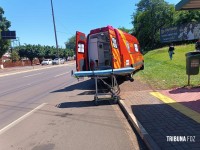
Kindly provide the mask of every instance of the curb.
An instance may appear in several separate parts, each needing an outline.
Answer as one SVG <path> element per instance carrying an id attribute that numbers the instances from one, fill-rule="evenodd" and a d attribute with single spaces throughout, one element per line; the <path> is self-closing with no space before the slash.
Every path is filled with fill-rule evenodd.
<path id="1" fill-rule="evenodd" d="M 150 150 L 160 150 L 160 148 L 152 138 L 141 124 L 137 119 L 132 112 L 130 112 L 128 107 L 127 107 L 123 101 L 124 100 L 119 100 L 118 103 L 119 105 L 122 110 L 122 111 L 130 122 L 135 128 L 138 133 L 147 146 Z"/>

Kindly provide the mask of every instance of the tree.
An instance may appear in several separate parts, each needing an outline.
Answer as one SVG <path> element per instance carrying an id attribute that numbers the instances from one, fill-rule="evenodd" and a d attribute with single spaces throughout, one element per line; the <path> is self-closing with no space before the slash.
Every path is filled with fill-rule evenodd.
<path id="1" fill-rule="evenodd" d="M 44 46 L 45 56 L 45 58 L 53 58 L 54 59 L 57 55 L 57 51 L 55 47 L 51 46 Z"/>
<path id="2" fill-rule="evenodd" d="M 21 59 L 26 57 L 27 55 L 25 46 L 18 46 L 20 47 L 16 47 L 13 49 L 17 50 L 19 55 Z"/>
<path id="3" fill-rule="evenodd" d="M 37 53 L 35 45 L 32 45 L 28 44 L 27 46 L 27 44 L 24 46 L 20 46 L 19 53 L 19 54 L 21 58 L 24 57 L 29 58 L 30 62 L 31 60 L 31 64 L 32 66 L 32 62 L 35 57 L 37 57 Z"/>
<path id="4" fill-rule="evenodd" d="M 76 37 L 74 34 L 73 36 L 69 38 L 67 42 L 65 42 L 66 49 L 73 50 L 75 52 L 76 38 Z"/>
<path id="5" fill-rule="evenodd" d="M 66 52 L 68 57 L 69 55 L 70 57 L 74 56 L 75 53 L 74 50 L 70 50 L 68 48 Z"/>
<path id="6" fill-rule="evenodd" d="M 45 47 L 38 44 L 39 45 L 35 45 L 35 48 L 36 56 L 39 60 L 40 64 L 41 63 L 45 56 Z"/>
<path id="7" fill-rule="evenodd" d="M 3 7 L 2 9 L 0 6 L 0 32 L 3 31 L 8 31 L 8 29 L 11 25 L 11 22 L 6 19 L 6 17 L 3 17 L 4 13 Z M 5 52 L 9 49 L 10 44 L 10 40 L 5 40 L 1 39 L 1 36 L 0 38 L 0 58 L 2 57 Z"/>
<path id="8" fill-rule="evenodd" d="M 199 23 L 200 21 L 200 11 L 198 10 L 186 10 L 182 11 L 179 11 L 175 12 L 174 19 L 174 25 L 180 25 L 193 22 L 195 23 Z"/>
<path id="9" fill-rule="evenodd" d="M 133 29 L 133 33 L 138 39 L 142 48 L 148 50 L 159 47 L 163 46 L 163 43 L 160 42 L 160 29 L 162 28 L 166 28 L 174 26 L 178 26 L 189 23 L 193 22 L 195 23 L 199 23 L 200 21 L 200 11 L 198 10 L 177 11 L 175 11 L 174 5 L 169 4 L 163 0 L 140 0 L 138 4 L 136 4 L 137 8 L 136 12 L 133 14 L 133 18 L 132 23 L 134 27 Z"/>
<path id="10" fill-rule="evenodd" d="M 42 46 L 38 44 L 39 45 L 36 45 L 26 44 L 21 46 L 15 47 L 14 46 L 14 51 L 18 52 L 18 53 L 21 59 L 22 58 L 29 58 L 32 64 L 32 60 L 35 58 L 38 58 L 41 64 L 41 61 L 45 58 L 49 58 L 53 59 L 57 57 L 57 49 L 55 47 L 51 46 Z M 69 56 L 67 52 L 69 52 L 65 49 L 60 48 L 58 49 L 59 53 L 59 57 L 63 57 L 67 58 L 67 56 Z M 73 49 L 72 52 L 73 54 Z"/>
<path id="11" fill-rule="evenodd" d="M 11 60 L 15 62 L 19 60 L 20 57 L 17 51 L 13 51 L 11 54 Z"/>
<path id="12" fill-rule="evenodd" d="M 133 16 L 133 20 L 132 22 L 134 26 L 134 33 L 140 42 L 141 47 L 150 49 L 153 48 L 154 48 L 160 44 L 159 34 L 160 28 L 164 27 L 173 23 L 174 7 L 173 5 L 169 5 L 168 3 L 163 0 L 142 0 L 135 6 L 137 6 L 137 10 L 135 14 Z"/>
<path id="13" fill-rule="evenodd" d="M 125 32 L 130 34 L 133 33 L 133 29 L 128 29 L 124 27 L 121 27 L 117 28 Z"/>

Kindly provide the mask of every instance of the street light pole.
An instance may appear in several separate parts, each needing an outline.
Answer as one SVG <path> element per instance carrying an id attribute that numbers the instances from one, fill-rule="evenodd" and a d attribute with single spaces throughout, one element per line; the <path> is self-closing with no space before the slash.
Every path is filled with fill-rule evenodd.
<path id="1" fill-rule="evenodd" d="M 53 4 L 52 0 L 51 0 L 51 4 L 52 14 L 53 19 L 54 31 L 56 43 L 57 55 L 57 57 L 59 57 L 58 46 L 57 36 L 56 31 L 56 27 L 55 23 L 54 14 Z"/>

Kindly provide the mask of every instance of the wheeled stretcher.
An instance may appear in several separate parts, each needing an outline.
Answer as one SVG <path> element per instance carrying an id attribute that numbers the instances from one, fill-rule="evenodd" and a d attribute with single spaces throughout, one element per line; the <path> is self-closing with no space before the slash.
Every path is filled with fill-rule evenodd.
<path id="1" fill-rule="evenodd" d="M 99 95 L 104 95 L 107 93 L 100 93 L 98 87 L 98 80 L 102 81 L 108 88 L 110 92 L 111 97 L 114 101 L 114 103 L 117 103 L 119 98 L 119 93 L 120 91 L 119 86 L 117 82 L 116 76 L 118 75 L 127 74 L 131 74 L 134 70 L 134 68 L 130 67 L 126 67 L 128 68 L 112 69 L 102 70 L 86 71 L 82 71 L 74 72 L 73 75 L 74 76 L 78 78 L 81 77 L 90 77 L 94 78 L 95 82 L 95 91 L 94 100 L 96 105 L 97 105 L 99 100 Z M 111 81 L 111 85 L 107 83 L 104 79 L 106 77 L 110 77 Z"/>

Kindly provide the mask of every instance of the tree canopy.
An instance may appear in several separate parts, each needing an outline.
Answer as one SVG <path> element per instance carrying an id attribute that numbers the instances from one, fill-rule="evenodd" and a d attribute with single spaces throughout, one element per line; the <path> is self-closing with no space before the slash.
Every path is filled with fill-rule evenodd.
<path id="1" fill-rule="evenodd" d="M 39 45 L 24 44 L 26 45 L 22 45 L 20 46 L 14 47 L 13 52 L 17 52 L 21 59 L 24 58 L 29 58 L 30 62 L 31 60 L 31 63 L 34 58 L 38 58 L 40 62 L 45 58 L 49 58 L 53 59 L 57 57 L 57 52 L 59 53 L 59 57 L 62 58 L 67 58 L 69 56 L 73 56 L 74 54 L 74 53 L 66 49 L 59 48 L 58 51 L 55 47 L 51 46 L 44 46 L 37 44 Z"/>
<path id="2" fill-rule="evenodd" d="M 13 61 L 17 61 L 19 58 L 29 58 L 30 62 L 31 60 L 31 63 L 34 58 L 38 58 L 41 62 L 44 58 L 51 58 L 53 59 L 57 57 L 66 58 L 69 56 L 74 56 L 75 46 L 75 35 L 68 39 L 69 40 L 65 43 L 66 45 L 66 49 L 61 48 L 57 49 L 55 47 L 51 46 L 43 46 L 39 44 L 38 45 L 24 44 L 26 45 L 17 46 L 12 49 L 12 52 L 11 57 Z M 11 26 L 11 22 L 6 19 L 7 18 L 2 15 L 4 15 L 4 11 L 3 8 L 0 7 L 0 32 L 3 31 L 9 31 L 9 27 Z M 2 57 L 5 52 L 9 50 L 10 44 L 10 40 L 2 40 L 0 35 L 0 58 Z"/>
<path id="3" fill-rule="evenodd" d="M 185 11 L 175 11 L 175 6 L 168 3 L 163 0 L 140 0 L 136 5 L 137 9 L 136 8 L 136 12 L 133 13 L 132 21 L 133 27 L 134 25 L 133 33 L 138 39 L 142 48 L 148 50 L 162 46 L 162 44 L 160 41 L 160 29 L 165 27 L 176 26 L 186 23 L 193 22 L 199 22 L 200 20 L 200 11 L 195 10 Z"/>
<path id="4" fill-rule="evenodd" d="M 133 29 L 129 29 L 124 27 L 121 27 L 117 28 L 127 33 L 131 34 L 133 31 Z"/>
<path id="5" fill-rule="evenodd" d="M 4 17 L 4 11 L 2 7 L 0 7 L 0 32 L 3 31 L 8 31 L 10 26 L 11 26 L 11 22 L 6 19 L 6 17 Z M 6 40 L 2 39 L 1 38 L 0 36 L 0 58 L 2 57 L 5 52 L 9 49 L 10 44 L 10 40 Z"/>
<path id="6" fill-rule="evenodd" d="M 66 49 L 71 50 L 73 50 L 75 52 L 76 38 L 76 36 L 74 35 L 70 37 L 67 42 L 65 42 Z"/>
<path id="7" fill-rule="evenodd" d="M 173 5 L 169 5 L 168 3 L 163 0 L 142 0 L 135 6 L 137 6 L 137 10 L 133 17 L 133 21 L 132 22 L 134 26 L 134 29 L 136 37 L 138 38 L 143 48 L 152 48 L 159 44 L 159 29 L 165 26 L 170 25 L 173 23 L 173 15 L 175 10 L 174 9 Z"/>

